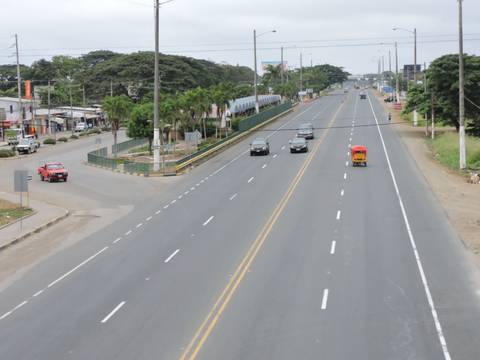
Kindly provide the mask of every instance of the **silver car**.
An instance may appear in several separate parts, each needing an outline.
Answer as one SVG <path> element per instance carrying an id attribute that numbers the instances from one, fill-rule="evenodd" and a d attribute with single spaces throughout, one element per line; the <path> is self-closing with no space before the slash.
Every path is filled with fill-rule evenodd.
<path id="1" fill-rule="evenodd" d="M 305 123 L 301 124 L 297 132 L 297 137 L 301 138 L 310 139 L 314 139 L 314 135 L 313 126 L 311 123 Z"/>

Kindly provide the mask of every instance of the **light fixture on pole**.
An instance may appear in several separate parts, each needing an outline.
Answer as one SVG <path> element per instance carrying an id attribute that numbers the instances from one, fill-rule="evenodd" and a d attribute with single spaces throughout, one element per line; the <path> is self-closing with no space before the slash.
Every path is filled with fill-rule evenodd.
<path id="1" fill-rule="evenodd" d="M 256 43 L 256 39 L 259 37 L 269 33 L 276 33 L 276 30 L 272 30 L 261 33 L 257 35 L 255 29 L 253 30 L 254 44 L 254 85 L 255 105 L 255 111 L 258 115 L 259 111 L 258 91 L 257 88 L 257 62 Z"/>

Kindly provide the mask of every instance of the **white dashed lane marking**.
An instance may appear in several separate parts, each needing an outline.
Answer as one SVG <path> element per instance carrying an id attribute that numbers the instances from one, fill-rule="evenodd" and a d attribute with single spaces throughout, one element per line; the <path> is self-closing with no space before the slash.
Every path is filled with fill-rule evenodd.
<path id="1" fill-rule="evenodd" d="M 330 252 L 330 254 L 334 254 L 335 253 L 336 245 L 336 241 L 332 241 Z"/>
<path id="2" fill-rule="evenodd" d="M 230 197 L 229 200 L 234 200 L 237 196 L 239 194 L 236 193 Z"/>
<path id="3" fill-rule="evenodd" d="M 248 181 L 248 183 L 251 183 L 254 179 L 254 177 L 251 177 Z"/>
<path id="4" fill-rule="evenodd" d="M 101 320 L 101 323 L 105 323 L 119 310 L 125 305 L 125 301 L 123 301 L 115 307 L 105 318 Z"/>
<path id="5" fill-rule="evenodd" d="M 322 300 L 321 309 L 324 310 L 327 308 L 327 304 L 328 300 L 329 291 L 328 289 L 324 289 L 323 296 Z"/>
<path id="6" fill-rule="evenodd" d="M 175 256 L 179 253 L 180 249 L 175 250 L 164 262 L 165 263 L 166 263 L 170 262 L 173 258 Z"/>
<path id="7" fill-rule="evenodd" d="M 208 225 L 209 221 L 210 223 L 211 221 L 214 217 L 213 215 L 209 217 L 203 224 L 203 226 L 204 226 Z"/>

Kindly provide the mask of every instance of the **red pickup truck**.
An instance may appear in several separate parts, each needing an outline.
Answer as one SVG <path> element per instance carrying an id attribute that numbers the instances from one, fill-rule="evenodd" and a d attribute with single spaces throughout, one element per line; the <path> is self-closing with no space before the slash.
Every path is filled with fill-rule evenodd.
<path id="1" fill-rule="evenodd" d="M 66 183 L 68 176 L 68 172 L 64 167 L 62 163 L 56 162 L 49 162 L 38 168 L 38 173 L 42 181 L 48 180 L 50 182 L 62 180 Z"/>

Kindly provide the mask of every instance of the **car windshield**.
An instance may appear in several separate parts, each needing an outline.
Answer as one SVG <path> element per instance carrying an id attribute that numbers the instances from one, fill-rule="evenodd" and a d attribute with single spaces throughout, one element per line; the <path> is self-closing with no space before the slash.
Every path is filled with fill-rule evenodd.
<path id="1" fill-rule="evenodd" d="M 264 146 L 266 145 L 266 141 L 263 139 L 257 139 L 252 142 L 253 147 L 254 146 Z"/>
<path id="2" fill-rule="evenodd" d="M 47 167 L 47 169 L 53 170 L 62 169 L 64 168 L 63 165 L 59 164 L 48 164 Z"/>
<path id="3" fill-rule="evenodd" d="M 30 144 L 30 140 L 28 139 L 20 139 L 19 142 L 20 145 L 28 145 Z"/>
<path id="4" fill-rule="evenodd" d="M 301 145 L 306 143 L 306 140 L 303 138 L 295 138 L 292 140 L 292 144 L 297 145 Z"/>
<path id="5" fill-rule="evenodd" d="M 313 126 L 310 124 L 302 124 L 299 129 L 302 130 L 312 130 Z"/>

